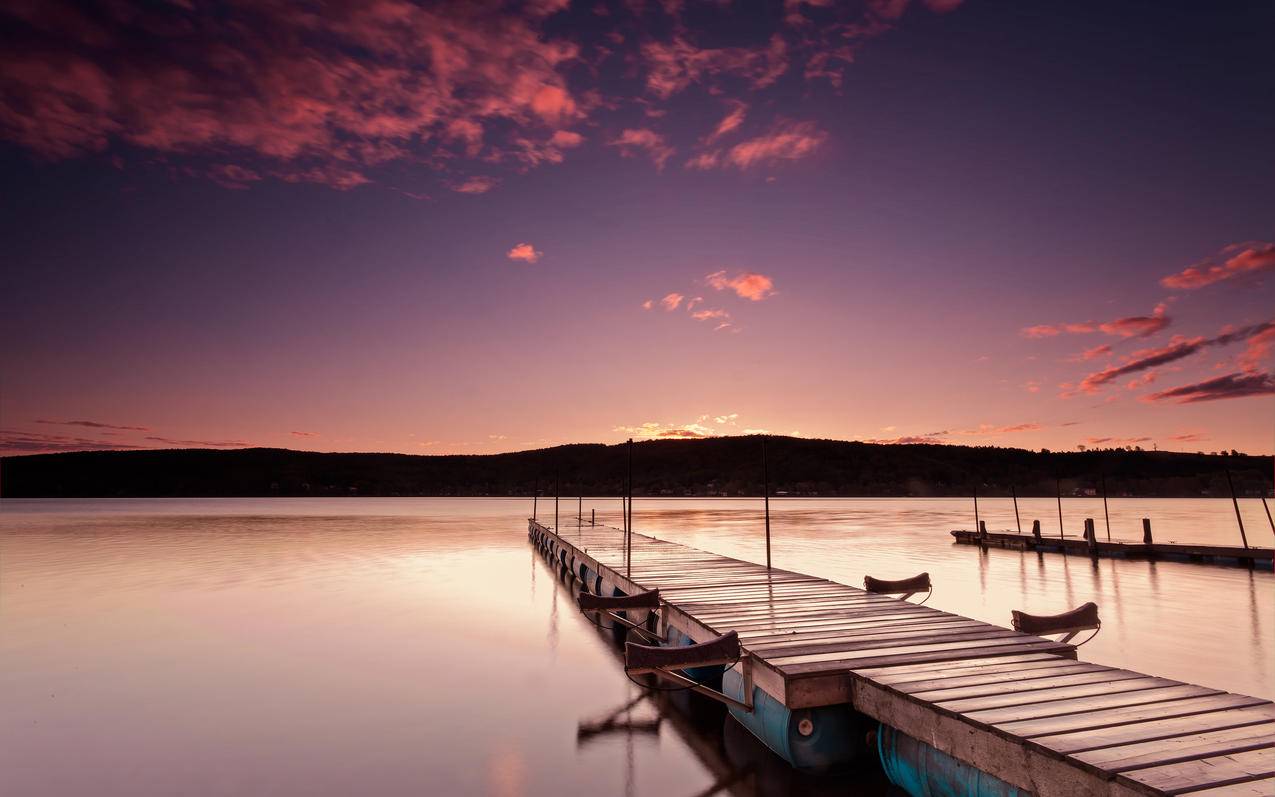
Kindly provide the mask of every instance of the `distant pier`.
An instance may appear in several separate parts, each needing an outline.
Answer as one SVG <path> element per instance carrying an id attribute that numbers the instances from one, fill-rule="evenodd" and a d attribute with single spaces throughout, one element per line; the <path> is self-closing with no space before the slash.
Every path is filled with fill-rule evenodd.
<path id="1" fill-rule="evenodd" d="M 1070 537 L 1064 538 L 1008 531 L 966 530 L 954 530 L 950 532 L 957 543 L 1028 551 L 1059 552 L 1069 555 L 1192 562 L 1244 566 L 1267 571 L 1275 570 L 1275 548 L 1214 545 L 1210 544 L 1116 541 L 1098 541 L 1090 523 L 1083 538 Z M 1149 525 L 1146 537 L 1150 538 Z"/>

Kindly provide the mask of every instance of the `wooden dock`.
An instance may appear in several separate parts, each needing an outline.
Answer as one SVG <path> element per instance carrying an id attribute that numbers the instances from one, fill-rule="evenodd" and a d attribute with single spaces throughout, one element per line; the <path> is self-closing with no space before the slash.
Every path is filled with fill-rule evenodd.
<path id="1" fill-rule="evenodd" d="M 529 534 L 543 541 L 551 558 L 576 574 L 582 564 L 628 595 L 659 588 L 662 600 L 659 633 L 673 629 L 701 641 L 735 630 L 750 661 L 755 685 L 791 709 L 850 704 L 858 711 L 1019 788 L 1043 797 L 1058 795 L 1109 796 L 1190 794 L 1211 797 L 1275 794 L 1275 705 L 1270 701 L 1077 660 L 1074 647 L 808 575 L 758 565 L 634 533 L 627 562 L 623 531 L 600 525 L 563 526 L 559 531 L 529 520 Z"/>
<path id="2" fill-rule="evenodd" d="M 1275 548 L 1171 543 L 1141 543 L 1126 541 L 1091 541 L 1076 537 L 1060 538 L 1004 531 L 982 533 L 970 530 L 952 530 L 951 534 L 957 543 L 1033 551 L 1060 552 L 1073 555 L 1206 562 L 1247 566 L 1262 570 L 1275 570 Z"/>

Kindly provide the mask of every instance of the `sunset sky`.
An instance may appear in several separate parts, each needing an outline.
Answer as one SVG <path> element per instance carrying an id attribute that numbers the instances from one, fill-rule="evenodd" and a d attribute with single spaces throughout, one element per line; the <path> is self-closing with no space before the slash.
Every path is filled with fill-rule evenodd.
<path id="1" fill-rule="evenodd" d="M 1077 445 L 1271 453 L 1275 431 L 1275 3 L 997 2 L 978 0 L 564 2 L 419 4 L 398 0 L 287 3 L 277 0 L 76 3 L 19 0 L 0 9 L 0 161 L 4 176 L 0 300 L 0 451 L 17 453 L 107 448 L 274 446 L 313 450 L 483 454 L 571 442 L 766 432 L 819 437 L 1074 449 Z"/>

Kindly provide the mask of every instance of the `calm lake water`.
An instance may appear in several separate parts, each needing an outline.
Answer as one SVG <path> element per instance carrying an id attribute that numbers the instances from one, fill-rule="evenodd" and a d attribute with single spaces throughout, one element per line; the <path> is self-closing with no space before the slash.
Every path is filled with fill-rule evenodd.
<path id="1" fill-rule="evenodd" d="M 226 499 L 202 500 L 5 501 L 0 506 L 0 786 L 5 795 L 103 794 L 560 794 L 692 795 L 729 782 L 729 793 L 887 794 L 872 766 L 834 778 L 800 778 L 712 708 L 688 714 L 668 699 L 638 701 L 625 715 L 631 730 L 591 733 L 602 720 L 641 694 L 624 676 L 615 644 L 574 610 L 571 592 L 526 543 L 527 500 L 495 499 Z M 948 529 L 974 525 L 968 500 L 772 500 L 774 564 L 856 585 L 865 573 L 892 579 L 928 569 L 937 585 L 931 605 L 1007 626 L 1012 607 L 1045 614 L 1095 600 L 1102 608 L 1104 630 L 1080 652 L 1082 658 L 1275 699 L 1275 575 L 1228 567 L 1077 558 L 951 545 Z M 678 499 L 636 501 L 637 530 L 756 562 L 765 559 L 758 501 Z M 1158 540 L 1239 542 L 1229 500 L 1111 500 L 1112 537 L 1140 538 L 1140 517 L 1152 517 Z M 1074 536 L 1089 515 L 1105 537 L 1101 502 L 1066 499 L 1064 523 Z M 1242 506 L 1251 543 L 1268 547 L 1275 541 L 1259 501 Z M 1058 533 L 1053 501 L 1020 501 L 1024 525 L 1039 516 L 1047 533 Z M 979 502 L 990 528 L 1015 527 L 1008 500 Z M 583 502 L 602 522 L 618 522 L 619 500 Z M 574 523 L 576 501 L 560 503 L 562 524 Z M 552 499 L 540 502 L 541 519 L 553 513 Z"/>

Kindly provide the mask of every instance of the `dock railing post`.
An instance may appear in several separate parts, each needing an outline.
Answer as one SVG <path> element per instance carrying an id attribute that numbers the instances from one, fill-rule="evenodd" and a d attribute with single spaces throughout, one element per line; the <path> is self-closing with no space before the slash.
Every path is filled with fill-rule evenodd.
<path id="1" fill-rule="evenodd" d="M 627 493 L 629 497 L 629 507 L 625 511 L 627 518 L 626 528 L 630 530 L 625 535 L 625 578 L 631 578 L 634 573 L 634 440 L 630 436 L 629 443 L 629 489 Z"/>
<path id="2" fill-rule="evenodd" d="M 1241 514 L 1238 504 L 1238 502 L 1229 468 L 1228 467 L 1225 471 L 1230 492 L 1244 549 L 1248 551 L 1249 547 Z"/>
<path id="3" fill-rule="evenodd" d="M 1088 548 L 1090 555 L 1096 556 L 1098 552 L 1095 524 L 1093 518 L 1086 518 L 1084 525 L 1084 535 L 1087 542 Z"/>
<path id="4" fill-rule="evenodd" d="M 766 566 L 769 571 L 771 568 L 771 545 L 769 503 L 768 472 L 768 466 L 766 452 L 766 436 L 762 435 L 762 444 L 763 486 L 765 524 Z"/>
<path id="5" fill-rule="evenodd" d="M 1032 535 L 1037 543 L 1042 541 L 1041 526 L 1040 519 L 1033 520 Z"/>
<path id="6" fill-rule="evenodd" d="M 1107 541 L 1111 542 L 1111 534 L 1107 500 L 1107 491 L 1105 479 L 1105 473 L 1101 473 L 1100 478 L 1103 496 L 1104 515 L 1106 526 Z"/>
<path id="7" fill-rule="evenodd" d="M 1153 539 L 1151 521 L 1149 518 L 1142 518 L 1143 538 L 1143 543 L 1146 545 L 1153 545 Z"/>
<path id="8" fill-rule="evenodd" d="M 1020 535 L 1022 534 L 1022 529 L 1017 500 L 1015 486 L 1011 483 L 1011 493 L 1015 514 L 1017 530 Z"/>
<path id="9" fill-rule="evenodd" d="M 983 539 L 987 536 L 984 530 L 983 532 L 984 527 L 981 522 L 979 515 L 977 485 L 975 485 L 973 492 L 973 496 L 975 520 L 975 528 Z"/>
<path id="10" fill-rule="evenodd" d="M 978 521 L 979 525 L 979 536 L 982 541 L 986 542 L 988 535 L 985 521 L 980 520 Z"/>
<path id="11" fill-rule="evenodd" d="M 1061 492 L 1060 479 L 1056 478 L 1056 491 L 1058 514 L 1060 534 L 1060 539 L 1064 539 L 1065 537 L 1061 499 Z"/>

